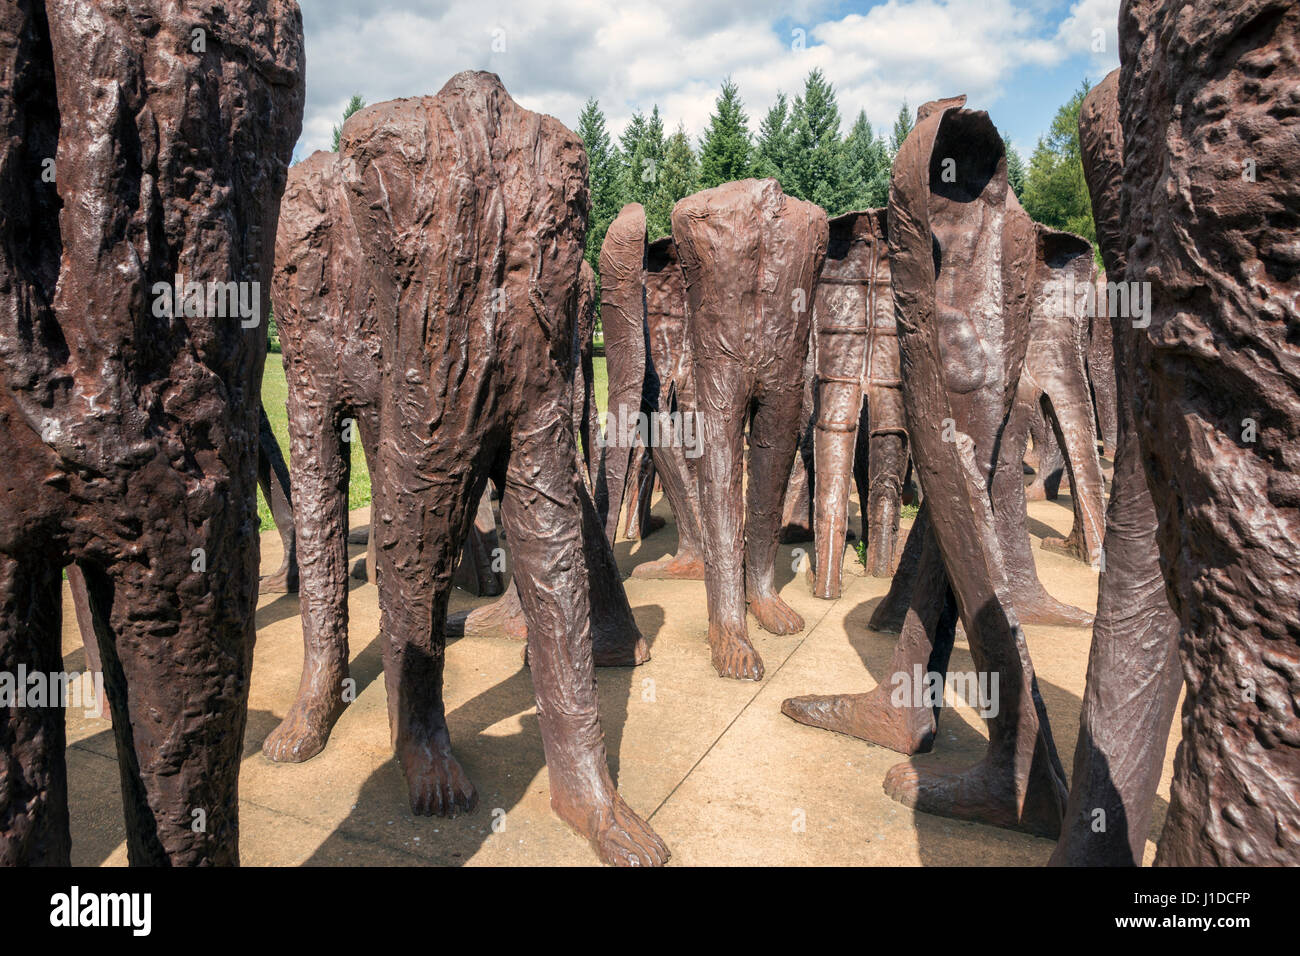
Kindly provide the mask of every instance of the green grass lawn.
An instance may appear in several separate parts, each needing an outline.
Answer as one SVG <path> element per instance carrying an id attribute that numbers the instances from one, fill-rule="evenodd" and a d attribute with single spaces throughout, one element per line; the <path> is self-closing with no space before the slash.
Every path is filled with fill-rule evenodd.
<path id="1" fill-rule="evenodd" d="M 289 441 L 287 419 L 287 385 L 281 354 L 271 353 L 267 357 L 262 387 L 262 399 L 269 420 L 286 460 L 289 464 Z M 355 509 L 368 504 L 371 498 L 370 480 L 361 443 L 358 439 L 352 443 L 352 464 L 349 493 L 349 508 Z M 605 407 L 608 388 L 605 357 L 596 356 L 593 372 L 596 401 L 600 409 Z M 275 528 L 270 509 L 259 488 L 258 505 L 261 531 Z"/>

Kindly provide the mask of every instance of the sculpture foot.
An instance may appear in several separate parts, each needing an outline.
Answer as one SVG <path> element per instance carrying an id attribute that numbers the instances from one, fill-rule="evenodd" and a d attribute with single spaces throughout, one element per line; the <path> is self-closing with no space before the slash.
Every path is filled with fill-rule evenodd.
<path id="1" fill-rule="evenodd" d="M 679 552 L 677 556 L 672 556 L 652 562 L 646 562 L 635 567 L 631 573 L 631 577 L 649 579 L 703 580 L 705 573 L 703 560 L 699 556 L 686 552 Z"/>
<path id="2" fill-rule="evenodd" d="M 508 588 L 505 596 L 492 604 L 447 616 L 445 633 L 449 637 L 505 637 L 512 640 L 526 641 L 528 633 L 526 624 L 514 588 Z"/>
<path id="3" fill-rule="evenodd" d="M 347 677 L 346 670 L 339 679 L 322 682 L 321 686 L 328 687 L 329 691 L 300 693 L 281 722 L 264 741 L 262 749 L 265 756 L 275 762 L 297 763 L 306 761 L 319 754 L 324 748 L 335 724 L 347 706 L 341 690 L 342 683 Z"/>
<path id="4" fill-rule="evenodd" d="M 755 617 L 762 628 L 772 634 L 783 635 L 797 633 L 804 629 L 805 623 L 802 617 L 777 595 L 773 594 L 768 596 L 752 598 L 748 600 L 748 610 Z"/>
<path id="5" fill-rule="evenodd" d="M 371 580 L 367 563 L 367 557 L 364 555 L 358 559 L 353 568 L 351 573 L 351 577 L 356 580 L 367 582 Z"/>
<path id="6" fill-rule="evenodd" d="M 1040 501 L 1048 499 L 1045 488 L 1040 482 L 1035 482 L 1025 486 L 1025 495 L 1026 501 Z"/>
<path id="7" fill-rule="evenodd" d="M 1067 796 L 1064 787 L 1046 772 L 1032 770 L 1023 785 L 1024 793 L 1023 806 L 1017 795 L 1018 787 L 1011 767 L 993 764 L 987 759 L 963 771 L 947 772 L 920 768 L 909 762 L 896 765 L 887 772 L 884 782 L 885 793 L 899 803 L 925 813 L 997 826 L 1052 839 L 1058 839 Z"/>
<path id="8" fill-rule="evenodd" d="M 738 627 L 710 624 L 708 639 L 710 645 L 712 662 L 719 676 L 744 680 L 761 680 L 764 674 L 764 666 L 759 654 L 750 642 L 743 624 Z"/>
<path id="9" fill-rule="evenodd" d="M 637 529 L 636 535 L 630 534 L 627 536 L 628 540 L 637 540 L 642 539 L 662 529 L 666 526 L 666 519 L 660 516 L 651 514 L 647 520 L 643 529 Z"/>
<path id="10" fill-rule="evenodd" d="M 409 742 L 398 746 L 399 759 L 407 781 L 411 809 L 414 814 L 424 816 L 454 817 L 460 812 L 472 812 L 478 804 L 478 794 L 463 769 L 452 754 L 444 730 L 442 740 L 424 744 Z"/>
<path id="11" fill-rule="evenodd" d="M 780 708 L 784 714 L 799 723 L 857 738 L 906 755 L 928 752 L 932 749 L 936 728 L 933 710 L 926 708 L 892 706 L 882 687 L 868 693 L 819 696 L 815 695 L 786 699 Z"/>
<path id="12" fill-rule="evenodd" d="M 1060 602 L 1044 592 L 1036 601 L 1017 602 L 1014 606 L 1021 625 L 1034 625 L 1080 627 L 1091 627 L 1094 621 L 1094 616 L 1083 609 Z"/>
<path id="13" fill-rule="evenodd" d="M 1039 547 L 1044 550 L 1064 555 L 1084 563 L 1089 563 L 1089 556 L 1084 553 L 1084 548 L 1081 542 L 1076 539 L 1055 537 L 1045 537 Z"/>
<path id="14" fill-rule="evenodd" d="M 555 793 L 552 797 L 552 808 L 557 815 L 576 832 L 587 839 L 603 863 L 616 866 L 663 866 L 671 855 L 663 841 L 626 803 L 616 791 L 611 798 L 603 799 L 580 795 Z"/>
<path id="15" fill-rule="evenodd" d="M 296 567 L 291 569 L 283 568 L 272 574 L 259 577 L 259 594 L 286 593 L 299 593 L 299 577 Z"/>
<path id="16" fill-rule="evenodd" d="M 596 667 L 638 666 L 649 661 L 651 656 L 648 646 L 643 638 L 638 633 L 633 641 L 623 637 L 616 639 L 603 637 L 598 635 L 593 637 L 593 662 Z"/>

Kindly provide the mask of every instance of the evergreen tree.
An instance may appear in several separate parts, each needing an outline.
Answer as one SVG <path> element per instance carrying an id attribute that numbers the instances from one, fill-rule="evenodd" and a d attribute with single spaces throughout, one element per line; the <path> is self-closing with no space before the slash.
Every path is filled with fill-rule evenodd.
<path id="1" fill-rule="evenodd" d="M 851 209 L 860 210 L 884 207 L 888 201 L 888 191 L 892 165 L 886 144 L 882 139 L 876 137 L 864 110 L 860 110 L 845 144 L 849 172 L 848 177 L 851 189 Z"/>
<path id="2" fill-rule="evenodd" d="M 891 140 L 891 153 L 896 156 L 902 144 L 914 126 L 914 122 L 911 111 L 905 99 L 893 125 Z"/>
<path id="3" fill-rule="evenodd" d="M 655 191 L 659 172 L 665 153 L 664 125 L 656 104 L 648 118 L 636 112 L 621 138 L 623 160 L 621 198 L 623 203 L 637 202 L 646 207 Z"/>
<path id="4" fill-rule="evenodd" d="M 751 174 L 754 178 L 776 178 L 786 190 L 790 181 L 792 149 L 792 131 L 790 121 L 788 99 L 784 93 L 778 93 L 777 101 L 769 110 L 760 125 Z"/>
<path id="5" fill-rule="evenodd" d="M 366 105 L 364 99 L 358 94 L 353 94 L 343 112 L 341 122 L 333 127 L 332 142 L 332 152 L 339 152 L 340 139 L 343 125 L 349 117 L 362 109 Z"/>
<path id="6" fill-rule="evenodd" d="M 724 82 L 702 142 L 700 154 L 701 188 L 711 188 L 720 184 L 748 176 L 751 166 L 750 157 L 752 149 L 746 116 L 737 86 L 728 77 Z"/>
<path id="7" fill-rule="evenodd" d="M 1008 137 L 1003 137 L 1006 154 L 1006 163 L 1008 182 L 1011 189 L 1018 198 L 1023 198 L 1025 169 L 1022 159 Z"/>
<path id="8" fill-rule="evenodd" d="M 1070 100 L 1059 109 L 1046 136 L 1040 137 L 1024 175 L 1022 202 L 1027 212 L 1036 220 L 1046 225 L 1076 233 L 1095 242 L 1095 227 L 1093 223 L 1090 198 L 1083 172 L 1078 134 L 1078 118 L 1081 105 L 1091 85 L 1085 80 Z"/>
<path id="9" fill-rule="evenodd" d="M 647 206 L 647 227 L 648 237 L 651 241 L 671 233 L 671 211 L 676 202 L 698 190 L 700 173 L 699 164 L 683 126 L 679 124 L 678 130 L 667 139 L 663 161 L 660 165 L 655 189 Z"/>
<path id="10" fill-rule="evenodd" d="M 599 249 L 609 226 L 621 208 L 621 158 L 606 129 L 606 119 L 595 98 L 591 98 L 585 104 L 580 114 L 577 133 L 584 143 L 588 155 L 591 208 L 586 244 L 585 256 L 594 269 L 598 268 Z"/>
<path id="11" fill-rule="evenodd" d="M 791 114 L 792 137 L 791 180 L 787 191 L 796 196 L 822 205 L 832 217 L 846 211 L 853 199 L 847 158 L 839 130 L 840 117 L 834 90 L 820 69 L 814 69 L 807 75 L 803 96 L 796 97 Z"/>

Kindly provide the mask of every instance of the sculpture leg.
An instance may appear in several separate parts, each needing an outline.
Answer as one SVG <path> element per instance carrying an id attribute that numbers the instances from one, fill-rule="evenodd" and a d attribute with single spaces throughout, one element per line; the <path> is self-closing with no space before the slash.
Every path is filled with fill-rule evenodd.
<path id="1" fill-rule="evenodd" d="M 82 638 L 87 672 L 93 675 L 103 675 L 98 642 L 96 637 L 84 577 L 78 565 L 74 562 L 65 568 L 71 598 L 73 602 L 78 631 Z M 110 713 L 107 703 L 107 699 L 102 690 L 102 679 L 97 688 L 97 700 L 95 716 L 108 718 Z"/>
<path id="2" fill-rule="evenodd" d="M 862 499 L 862 509 L 867 561 L 866 570 L 868 574 L 877 577 L 888 577 L 892 573 L 900 516 L 903 481 L 907 460 L 906 435 L 895 432 L 870 435 L 868 462 L 868 498 Z"/>
<path id="3" fill-rule="evenodd" d="M 910 606 L 927 540 L 932 535 L 928 507 L 923 501 L 903 546 L 903 551 L 892 579 L 889 590 L 873 613 L 868 625 L 871 630 L 883 633 L 900 633 Z"/>
<path id="4" fill-rule="evenodd" d="M 1178 659 L 1179 623 L 1170 607 L 1157 549 L 1157 521 L 1132 405 L 1135 387 L 1132 350 L 1125 329 L 1128 318 L 1116 318 L 1122 334 L 1115 338 L 1109 318 L 1099 315 L 1093 322 L 1094 339 L 1112 349 L 1112 356 L 1097 356 L 1091 370 L 1109 369 L 1111 375 L 1093 379 L 1099 395 L 1107 389 L 1118 398 L 1113 483 L 1108 508 L 1098 603 L 1069 799 L 1062 836 L 1050 862 L 1054 865 L 1140 865 L 1182 676 Z M 1079 125 L 1083 164 L 1091 193 L 1099 241 L 1111 275 L 1122 276 L 1124 247 L 1120 194 L 1123 162 L 1116 71 L 1088 94 L 1081 111 Z"/>
<path id="5" fill-rule="evenodd" d="M 927 752 L 932 748 L 939 716 L 939 707 L 927 706 L 909 691 L 920 675 L 945 674 L 955 635 L 957 611 L 939 550 L 927 523 L 918 538 L 921 547 L 915 571 L 911 578 L 911 596 L 888 675 L 878 686 L 868 693 L 791 698 L 782 703 L 782 712 L 798 722 L 862 739 L 904 754 Z"/>
<path id="6" fill-rule="evenodd" d="M 637 566 L 632 573 L 633 577 L 703 580 L 704 566 L 699 515 L 693 488 L 694 482 L 688 469 L 679 429 L 666 416 L 662 416 L 661 423 L 663 440 L 653 450 L 656 462 L 656 471 L 663 485 L 664 493 L 673 511 L 678 533 L 678 546 L 676 555 L 653 562 L 648 562 Z"/>
<path id="7" fill-rule="evenodd" d="M 350 471 L 350 445 L 342 441 L 339 409 L 313 390 L 304 395 L 307 385 L 291 387 L 288 400 L 291 428 L 292 486 L 300 556 L 300 606 L 303 641 L 303 668 L 296 697 L 281 723 L 264 741 L 263 752 L 272 761 L 302 762 L 320 753 L 348 702 L 345 693 L 349 676 L 347 581 L 348 492 Z"/>
<path id="8" fill-rule="evenodd" d="M 242 757 L 254 632 L 252 606 L 256 590 L 256 538 L 246 513 L 186 517 L 178 504 L 167 540 L 141 541 L 142 554 L 181 553 L 181 561 L 140 563 L 122 560 L 103 570 L 83 564 L 88 597 L 98 637 L 121 774 L 130 865 L 238 865 L 238 773 Z M 204 552 L 206 570 L 196 570 L 189 557 L 197 547 Z"/>
<path id="9" fill-rule="evenodd" d="M 745 583 L 748 608 L 763 629 L 773 634 L 792 634 L 803 630 L 806 622 L 777 593 L 774 576 L 784 502 L 796 449 L 804 423 L 801 419 L 802 387 L 797 384 L 793 387 L 766 388 L 759 396 L 750 427 L 748 490 L 748 512 L 745 528 Z"/>
<path id="10" fill-rule="evenodd" d="M 1038 387 L 1022 375 L 1013 407 L 1001 436 L 998 463 L 993 477 L 992 496 L 999 506 L 995 515 L 1003 554 L 1007 585 L 1017 616 L 1021 623 L 1055 626 L 1086 626 L 1092 622 L 1092 616 L 1082 609 L 1060 602 L 1048 593 L 1039 579 L 1025 519 L 1026 503 L 1022 464 L 1028 439 L 1031 416 L 1037 411 Z"/>
<path id="11" fill-rule="evenodd" d="M 493 569 L 498 555 L 498 539 L 489 495 L 485 488 L 485 494 L 481 496 L 460 557 L 453 580 L 455 585 L 476 596 L 496 596 L 502 594 L 504 589 L 502 573 Z"/>
<path id="12" fill-rule="evenodd" d="M 656 471 L 651 449 L 641 446 L 635 453 L 635 466 L 628 485 L 635 490 L 635 495 L 628 497 L 624 522 L 625 536 L 628 540 L 639 540 L 666 526 L 664 519 L 652 514 L 652 502 Z"/>
<path id="13" fill-rule="evenodd" d="M 1028 423 L 1033 443 L 1033 465 L 1035 473 L 1025 492 L 1026 500 L 1056 500 L 1064 471 L 1064 458 L 1053 429 L 1050 425 L 1040 402 L 1037 398 Z"/>
<path id="14" fill-rule="evenodd" d="M 854 382 L 832 380 L 819 382 L 818 415 L 814 437 L 814 471 L 816 483 L 814 528 L 815 550 L 813 593 L 820 598 L 834 600 L 840 596 L 843 561 L 847 530 L 851 476 L 854 472 L 860 436 L 866 426 L 867 410 L 860 387 Z"/>
<path id="15" fill-rule="evenodd" d="M 20 562 L 0 553 L 0 672 L 5 678 L 0 701 L 0 751 L 5 757 L 4 771 L 0 773 L 0 866 L 69 866 L 71 845 L 67 791 L 64 713 L 62 706 L 19 706 L 16 695 L 27 674 L 51 675 L 62 670 L 60 650 L 61 578 L 57 562 Z"/>
<path id="16" fill-rule="evenodd" d="M 1044 396 L 1053 429 L 1059 445 L 1065 451 L 1065 465 L 1069 475 L 1074 515 L 1073 527 L 1067 538 L 1045 538 L 1041 546 L 1045 549 L 1059 552 L 1094 565 L 1100 556 L 1105 532 L 1104 504 L 1105 490 L 1098 452 L 1093 410 L 1088 398 L 1088 387 L 1081 363 L 1077 361 L 1062 371 L 1063 387 L 1055 397 L 1048 391 Z"/>
<path id="17" fill-rule="evenodd" d="M 758 680 L 764 675 L 761 657 L 749 641 L 745 613 L 744 532 L 742 517 L 742 485 L 745 423 L 749 393 L 745 372 L 739 364 L 710 356 L 709 361 L 696 363 L 696 394 L 702 455 L 696 471 L 705 547 L 706 574 L 705 578 L 709 620 L 708 636 L 713 664 L 720 676 Z M 780 481 L 788 477 L 788 460 Z"/>
<path id="18" fill-rule="evenodd" d="M 290 473 L 264 409 L 259 409 L 259 435 L 258 482 L 263 494 L 271 508 L 274 521 L 282 542 L 283 554 L 282 564 L 276 572 L 261 578 L 258 589 L 262 593 L 297 593 L 299 584 L 299 571 L 296 553 L 296 544 Z"/>
<path id="19" fill-rule="evenodd" d="M 554 421 L 556 409 L 538 411 L 515 428 L 502 503 L 502 516 L 514 561 L 514 577 L 528 626 L 528 656 L 537 701 L 538 719 L 547 761 L 552 807 L 558 816 L 589 841 L 603 862 L 624 865 L 662 865 L 670 854 L 660 839 L 625 803 L 613 785 L 598 716 L 582 532 L 582 506 L 578 498 L 578 481 L 571 465 L 574 456 L 571 431 Z"/>
<path id="20" fill-rule="evenodd" d="M 478 794 L 453 754 L 446 721 L 442 684 L 445 652 L 445 621 L 454 565 L 482 487 L 471 486 L 473 452 L 468 437 L 435 431 L 429 440 L 421 441 L 399 420 L 393 428 L 397 443 L 381 448 L 372 536 L 378 535 L 377 552 L 385 678 L 391 738 L 407 781 L 411 808 L 416 815 L 452 816 L 476 808 Z M 441 463 L 436 482 L 418 477 L 435 472 L 434 463 Z M 445 466 L 449 461 L 457 466 L 449 472 Z"/>
<path id="21" fill-rule="evenodd" d="M 1170 729 L 1183 680 L 1178 655 L 1179 625 L 1169 606 L 1156 546 L 1156 519 L 1130 407 L 1120 409 L 1114 478 L 1108 510 L 1103 567 L 1069 798 L 1061 838 L 1051 858 L 1051 865 L 1141 866 Z M 1121 359 L 1115 364 L 1123 395 L 1131 395 Z"/>

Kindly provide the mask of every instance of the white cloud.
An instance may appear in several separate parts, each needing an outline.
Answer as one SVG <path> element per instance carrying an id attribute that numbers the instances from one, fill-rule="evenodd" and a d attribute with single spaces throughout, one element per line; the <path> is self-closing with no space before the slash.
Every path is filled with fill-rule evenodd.
<path id="1" fill-rule="evenodd" d="M 361 13 L 349 0 L 301 0 L 307 37 L 307 108 L 299 155 L 329 146 L 331 131 L 350 95 L 358 91 L 371 103 L 400 96 L 433 94 L 459 69 L 488 69 L 498 73 L 514 97 L 528 108 L 553 114 L 572 127 L 586 98 L 598 96 L 612 133 L 621 130 L 633 111 L 657 104 L 669 125 L 682 121 L 693 136 L 703 133 L 723 76 L 731 75 L 739 85 L 754 129 L 779 90 L 797 94 L 809 69 L 820 66 L 837 88 L 846 127 L 861 107 L 878 127 L 890 123 L 904 97 L 914 106 L 934 97 L 966 92 L 973 107 L 987 108 L 997 100 L 1015 70 L 1025 66 L 1049 67 L 1088 50 L 1092 24 L 1109 23 L 1108 49 L 1113 50 L 1117 0 L 1077 0 L 1063 24 L 1048 23 L 1037 0 L 889 0 L 864 12 L 829 18 L 833 0 L 580 0 L 394 0 L 378 11 Z M 807 48 L 792 49 L 792 28 L 805 30 Z M 505 45 L 504 51 L 493 52 L 495 28 Z"/>
<path id="2" fill-rule="evenodd" d="M 1069 15 L 1062 21 L 1056 38 L 1071 52 L 1088 54 L 1091 59 L 1091 79 L 1098 80 L 1120 65 L 1117 31 L 1119 15 L 1120 0 L 1078 0 L 1071 7 Z"/>

